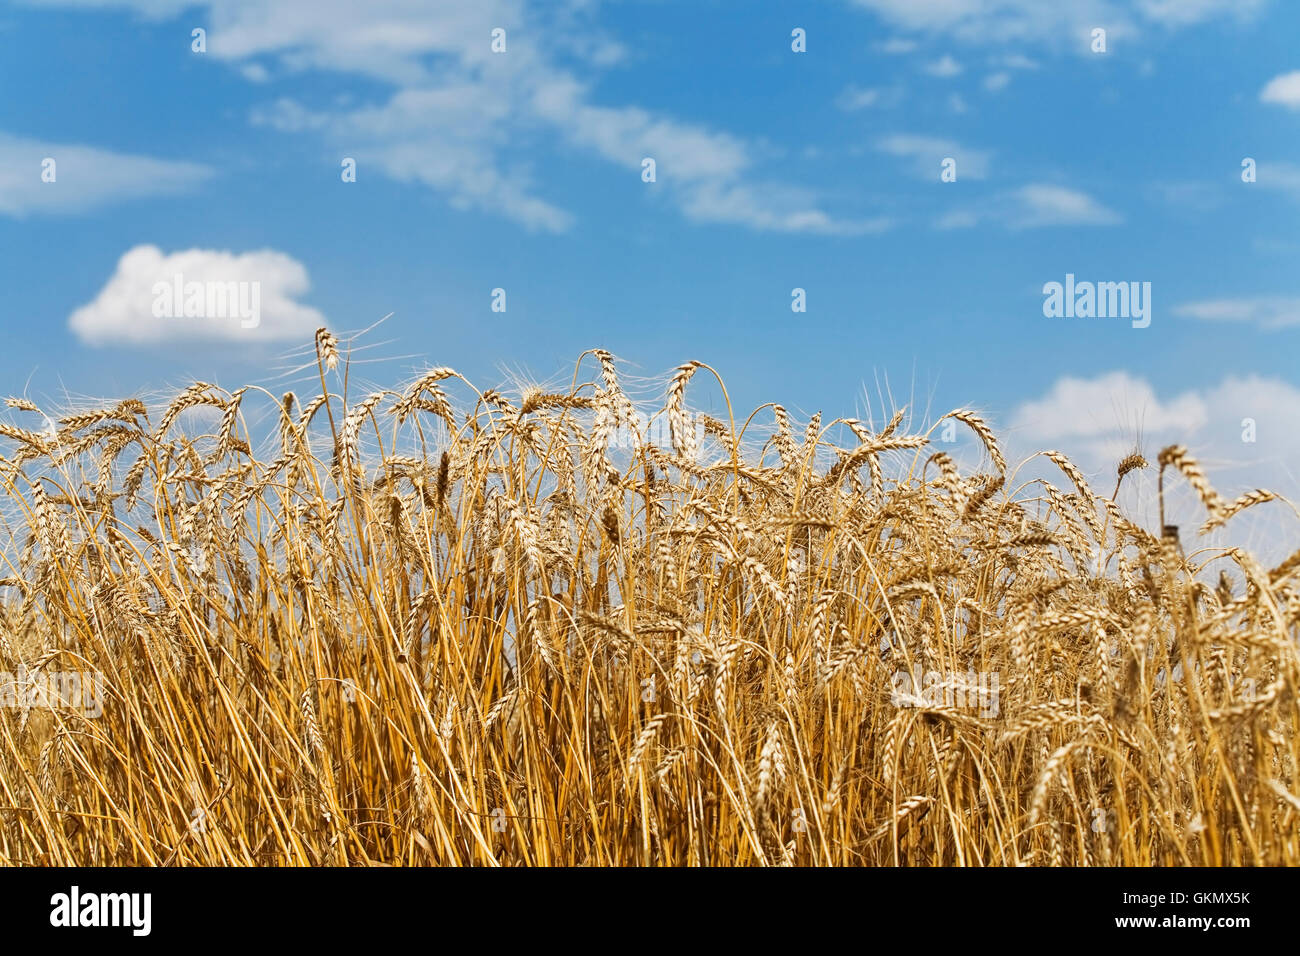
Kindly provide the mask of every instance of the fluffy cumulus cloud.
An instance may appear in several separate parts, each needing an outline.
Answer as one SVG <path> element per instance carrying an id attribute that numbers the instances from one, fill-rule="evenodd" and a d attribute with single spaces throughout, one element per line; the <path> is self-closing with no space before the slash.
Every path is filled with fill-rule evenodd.
<path id="1" fill-rule="evenodd" d="M 68 326 L 81 341 L 92 346 L 142 346 L 187 342 L 243 342 L 309 338 L 326 321 L 318 311 L 295 300 L 309 290 L 309 277 L 303 265 L 286 254 L 269 249 L 239 254 L 217 250 L 191 249 L 167 254 L 154 245 L 139 245 L 122 255 L 114 272 L 94 300 L 73 312 Z"/>
<path id="2" fill-rule="evenodd" d="M 1021 404 L 1010 424 L 1011 429 L 1020 441 L 1038 445 L 1080 445 L 1094 458 L 1123 457 L 1134 440 L 1139 427 L 1148 434 L 1192 433 L 1206 425 L 1209 415 L 1205 399 L 1190 391 L 1161 402 L 1148 382 L 1123 372 L 1115 372 L 1091 379 L 1068 377 L 1060 378 L 1044 396 Z"/>
<path id="3" fill-rule="evenodd" d="M 1280 105 L 1295 110 L 1300 110 L 1300 69 L 1276 77 L 1269 81 L 1260 93 L 1260 98 L 1262 102 Z"/>
<path id="4" fill-rule="evenodd" d="M 20 137 L 0 132 L 0 214 L 15 217 L 45 214 L 78 214 L 120 201 L 186 192 L 211 177 L 211 169 L 200 164 L 164 160 L 143 156 L 117 153 L 84 145 L 62 144 Z"/>
<path id="5" fill-rule="evenodd" d="M 1044 394 L 1016 407 L 1004 429 L 1011 458 L 1022 462 L 1041 449 L 1063 450 L 1088 476 L 1095 492 L 1109 494 L 1114 490 L 1116 464 L 1129 453 L 1140 449 L 1152 466 L 1126 479 L 1123 502 L 1126 509 L 1153 528 L 1158 521 L 1155 459 L 1162 447 L 1184 444 L 1203 466 L 1219 494 L 1231 498 L 1260 486 L 1300 503 L 1300 435 L 1294 427 L 1296 409 L 1300 407 L 1300 388 L 1283 380 L 1253 376 L 1226 378 L 1216 384 L 1161 395 L 1144 379 L 1127 372 L 1114 372 L 1091 378 L 1063 377 Z M 1201 542 L 1247 544 L 1268 559 L 1279 559 L 1291 550 L 1300 531 L 1300 520 L 1286 504 L 1261 505 L 1231 522 L 1235 527 Z M 1206 518 L 1194 494 L 1180 478 L 1166 476 L 1167 520 L 1193 530 Z M 1029 462 L 1022 477 L 1044 477 L 1059 486 L 1069 481 L 1042 458 Z"/>

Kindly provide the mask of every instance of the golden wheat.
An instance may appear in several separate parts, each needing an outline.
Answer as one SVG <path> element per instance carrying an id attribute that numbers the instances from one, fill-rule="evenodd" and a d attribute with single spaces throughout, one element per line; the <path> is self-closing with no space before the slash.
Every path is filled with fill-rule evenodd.
<path id="1" fill-rule="evenodd" d="M 321 393 L 310 399 L 196 383 L 156 413 L 137 400 L 63 412 L 45 433 L 0 422 L 6 557 L 0 637 L 0 860 L 13 864 L 152 865 L 468 864 L 485 865 L 1271 865 L 1300 863 L 1297 705 L 1300 551 L 1270 571 L 1240 548 L 1207 548 L 1128 518 L 1116 502 L 1119 481 L 1147 463 L 1137 451 L 1117 463 L 1117 492 L 1102 499 L 1064 452 L 1043 452 L 1075 489 L 1017 480 L 985 419 L 963 408 L 949 414 L 976 433 L 995 470 L 967 475 L 924 434 L 904 434 L 902 409 L 877 434 L 857 419 L 793 421 L 783 405 L 737 422 L 719 377 L 727 417 L 693 414 L 687 395 L 704 363 L 686 362 L 668 380 L 664 407 L 646 416 L 604 349 L 582 356 L 569 389 L 478 390 L 450 367 L 434 366 L 401 388 L 347 396 L 348 351 L 324 328 L 315 337 Z M 1276 495 L 1255 490 L 1226 505 L 1184 447 L 1160 453 L 1162 522 L 1164 469 L 1179 470 L 1204 502 L 1207 532 Z M 8 399 L 14 413 L 45 414 L 27 398 Z M 667 421 L 668 448 L 640 423 Z M 84 677 L 78 700 L 66 676 Z"/>

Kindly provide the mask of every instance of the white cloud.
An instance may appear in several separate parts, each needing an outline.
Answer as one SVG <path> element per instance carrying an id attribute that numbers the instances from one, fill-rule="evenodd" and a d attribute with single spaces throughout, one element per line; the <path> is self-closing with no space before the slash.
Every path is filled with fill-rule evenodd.
<path id="1" fill-rule="evenodd" d="M 1009 69 L 1031 70 L 1035 70 L 1039 69 L 1039 63 L 1023 54 L 1015 53 L 1000 56 L 995 62 Z"/>
<path id="2" fill-rule="evenodd" d="M 955 142 L 941 138 L 904 134 L 893 134 L 881 139 L 877 145 L 877 149 L 887 154 L 912 160 L 915 173 L 921 178 L 938 180 L 944 158 L 956 159 L 958 179 L 983 179 L 987 174 L 991 151 L 964 148 Z"/>
<path id="3" fill-rule="evenodd" d="M 504 215 L 532 229 L 561 233 L 571 225 L 572 215 L 532 193 L 532 179 L 525 164 L 504 169 L 497 160 L 498 130 L 510 107 L 479 83 L 467 83 L 439 88 L 400 90 L 383 105 L 342 112 L 314 112 L 294 101 L 283 99 L 254 115 L 253 121 L 289 132 L 318 129 L 344 154 L 358 160 L 358 179 L 374 169 L 399 182 L 421 184 L 449 194 L 454 208 L 477 208 Z"/>
<path id="4" fill-rule="evenodd" d="M 876 14 L 888 23 L 903 29 L 949 35 L 964 42 L 977 43 L 1021 41 L 1043 41 L 1059 45 L 1080 43 L 1092 26 L 1105 24 L 1112 36 L 1127 35 L 1134 30 L 1131 17 L 1123 13 L 1121 5 L 1104 0 L 1074 0 L 1070 3 L 1046 3 L 1041 0 L 854 0 L 855 4 Z"/>
<path id="5" fill-rule="evenodd" d="M 983 82 L 984 88 L 991 92 L 998 92 L 1006 88 L 1009 84 L 1011 80 L 1010 74 L 1004 71 L 987 75 Z"/>
<path id="6" fill-rule="evenodd" d="M 76 214 L 121 201 L 181 193 L 192 189 L 213 174 L 209 167 L 187 162 L 176 162 L 114 152 L 83 145 L 61 144 L 23 138 L 0 132 L 0 215 L 22 217 L 33 214 Z M 55 182 L 42 181 L 42 163 L 47 157 L 54 160 Z"/>
<path id="7" fill-rule="evenodd" d="M 1300 433 L 1295 428 L 1296 409 L 1300 407 L 1300 389 L 1284 381 L 1253 376 L 1225 378 L 1216 384 L 1161 396 L 1149 382 L 1128 372 L 1114 372 L 1091 378 L 1066 377 L 1058 380 L 1044 396 L 1021 404 L 1012 414 L 1006 430 L 1009 456 L 1018 461 L 1048 447 L 1063 451 L 1088 475 L 1095 491 L 1109 495 L 1114 487 L 1116 463 L 1138 447 L 1151 466 L 1125 480 L 1124 509 L 1154 530 L 1158 522 L 1155 460 L 1162 447 L 1182 443 L 1200 461 L 1219 494 L 1229 499 L 1259 486 L 1300 501 L 1300 479 L 1293 467 L 1300 458 Z M 1167 520 L 1184 528 L 1183 541 L 1188 548 L 1225 540 L 1257 547 L 1267 559 L 1278 560 L 1295 549 L 1300 533 L 1300 522 L 1284 504 L 1268 504 L 1252 509 L 1230 523 L 1228 534 L 1197 540 L 1193 532 L 1206 517 L 1203 509 L 1182 478 L 1166 476 Z M 1060 487 L 1069 481 L 1040 459 L 1027 471 L 1045 476 Z M 1253 423 L 1254 442 L 1247 441 L 1246 419 Z"/>
<path id="8" fill-rule="evenodd" d="M 968 228 L 984 221 L 998 223 L 1012 230 L 1075 225 L 1113 225 L 1122 222 L 1122 217 L 1086 193 L 1052 184 L 1032 183 L 1014 190 L 998 194 L 985 201 L 950 210 L 934 223 L 938 229 Z M 962 178 L 963 170 L 960 158 L 958 164 L 958 179 Z"/>
<path id="9" fill-rule="evenodd" d="M 1091 379 L 1068 377 L 1060 378 L 1044 397 L 1020 404 L 1009 425 L 1019 440 L 1041 447 L 1061 447 L 1080 440 L 1091 452 L 1124 455 L 1124 445 L 1134 440 L 1134 431 L 1139 422 L 1144 432 L 1155 434 L 1174 432 L 1190 433 L 1203 427 L 1210 418 L 1204 399 L 1190 391 L 1162 403 L 1149 383 L 1124 372 L 1113 372 Z"/>
<path id="10" fill-rule="evenodd" d="M 1223 200 L 1221 187 L 1217 184 L 1193 181 L 1163 181 L 1154 183 L 1148 189 L 1148 193 L 1177 211 L 1187 213 L 1209 211 L 1221 205 Z"/>
<path id="11" fill-rule="evenodd" d="M 1242 20 L 1250 19 L 1267 5 L 1268 0 L 1139 0 L 1138 9 L 1144 17 L 1160 24 L 1173 27 L 1191 25 L 1218 17 L 1230 15 Z"/>
<path id="12" fill-rule="evenodd" d="M 839 218 L 820 208 L 813 191 L 754 179 L 750 145 L 738 137 L 653 114 L 640 108 L 593 106 L 587 100 L 587 89 L 571 77 L 550 73 L 546 82 L 534 82 L 516 92 L 527 98 L 513 102 L 483 82 L 399 91 L 384 105 L 340 113 L 315 113 L 292 101 L 282 101 L 256 115 L 254 121 L 287 130 L 320 129 L 359 163 L 359 176 L 368 162 L 398 181 L 417 182 L 451 193 L 453 206 L 482 208 L 500 213 L 535 229 L 560 233 L 572 225 L 570 213 L 533 195 L 527 165 L 500 170 L 496 157 L 507 119 L 522 123 L 522 137 L 536 137 L 540 128 L 636 175 L 647 156 L 656 162 L 656 183 L 691 221 L 740 225 L 755 229 L 796 233 L 851 234 L 880 231 L 888 224 L 881 218 Z"/>
<path id="13" fill-rule="evenodd" d="M 887 54 L 892 55 L 901 55 L 913 52 L 917 49 L 918 44 L 913 40 L 898 37 L 894 37 L 882 43 L 878 44 L 878 49 Z"/>
<path id="14" fill-rule="evenodd" d="M 689 219 L 703 223 L 728 223 L 742 225 L 758 230 L 846 236 L 876 234 L 886 231 L 894 225 L 893 220 L 883 216 L 852 219 L 836 218 L 813 207 L 806 191 L 777 184 L 720 184 L 706 180 L 686 190 L 683 211 Z"/>
<path id="15" fill-rule="evenodd" d="M 1029 228 L 1058 225 L 1112 225 L 1121 221 L 1121 217 L 1085 193 L 1056 185 L 1037 183 L 1024 186 L 1010 194 L 1016 205 L 1009 212 L 1008 224 L 1015 228 Z"/>
<path id="16" fill-rule="evenodd" d="M 876 14 L 888 24 L 902 29 L 948 35 L 969 43 L 1032 41 L 1047 46 L 1087 49 L 1084 42 L 1093 26 L 1105 26 L 1110 40 L 1134 36 L 1149 24 L 1174 29 L 1226 16 L 1247 20 L 1265 7 L 1265 0 L 1076 0 L 1067 3 L 1042 0 L 852 0 L 855 5 Z"/>
<path id="17" fill-rule="evenodd" d="M 271 103 L 254 109 L 249 117 L 254 125 L 267 126 L 288 133 L 295 133 L 307 130 L 322 130 L 329 126 L 331 121 L 327 115 L 312 112 L 296 101 L 283 97 Z"/>
<path id="18" fill-rule="evenodd" d="M 1300 198 L 1300 165 L 1287 162 L 1270 162 L 1257 165 L 1257 181 L 1265 187 L 1281 189 Z"/>
<path id="19" fill-rule="evenodd" d="M 643 157 L 655 158 L 658 183 L 669 190 L 688 218 L 700 222 L 744 225 L 755 229 L 798 233 L 855 234 L 880 231 L 889 225 L 885 219 L 836 218 L 818 207 L 812 191 L 775 183 L 750 182 L 749 170 L 752 162 L 747 144 L 731 135 L 657 116 L 635 107 L 613 108 L 586 104 L 582 90 L 576 83 L 562 81 L 537 89 L 533 105 L 538 117 L 555 123 L 571 142 L 629 170 L 640 170 Z"/>
<path id="20" fill-rule="evenodd" d="M 24 0 L 25 4 L 33 6 L 44 6 L 86 9 L 106 9 L 128 7 L 146 19 L 160 19 L 173 17 L 194 4 L 188 0 Z"/>
<path id="21" fill-rule="evenodd" d="M 946 54 L 939 59 L 926 64 L 924 68 L 925 72 L 933 76 L 941 78 L 951 78 L 964 72 L 962 66 L 950 55 Z"/>
<path id="22" fill-rule="evenodd" d="M 852 112 L 870 108 L 888 108 L 896 106 L 902 100 L 903 92 L 899 87 L 884 88 L 880 87 L 863 88 L 850 84 L 837 96 L 836 105 L 842 110 Z"/>
<path id="23" fill-rule="evenodd" d="M 594 2 L 532 3 L 521 0 L 478 0 L 472 3 L 430 3 L 417 0 L 369 0 L 364 5 L 336 0 L 197 0 L 208 17 L 208 55 L 245 71 L 254 63 L 275 79 L 311 71 L 362 76 L 391 89 L 361 108 L 285 98 L 254 111 L 251 119 L 289 133 L 320 135 L 339 155 L 357 158 L 359 178 L 372 171 L 402 182 L 419 183 L 445 195 L 454 208 L 486 210 L 540 231 L 561 232 L 572 226 L 573 215 L 545 195 L 546 179 L 535 172 L 536 159 L 557 139 L 636 173 L 644 156 L 656 158 L 658 180 L 653 187 L 691 219 L 794 232 L 853 232 L 876 220 L 842 218 L 821 207 L 814 191 L 763 182 L 754 169 L 759 148 L 737 136 L 629 105 L 594 105 L 588 78 L 626 54 L 594 21 Z M 120 0 L 120 5 L 159 13 L 179 9 L 159 0 Z M 492 30 L 505 29 L 506 52 L 492 52 Z M 77 5 L 79 0 L 42 0 L 53 5 Z"/>
<path id="24" fill-rule="evenodd" d="M 1261 161 L 1256 166 L 1257 183 L 1264 188 L 1275 189 L 1287 193 L 1290 197 L 1300 200 L 1300 165 L 1283 161 L 1277 162 L 1271 161 L 1265 162 Z"/>
<path id="25" fill-rule="evenodd" d="M 972 228 L 979 224 L 979 216 L 970 209 L 959 209 L 947 212 L 935 222 L 935 227 L 942 230 Z"/>
<path id="26" fill-rule="evenodd" d="M 1300 297 L 1254 297 L 1233 299 L 1228 298 L 1180 304 L 1173 309 L 1173 314 L 1205 321 L 1246 323 L 1258 325 L 1269 330 L 1300 325 Z"/>
<path id="27" fill-rule="evenodd" d="M 1262 102 L 1281 105 L 1290 109 L 1300 110 L 1300 69 L 1275 77 L 1267 83 L 1260 93 L 1260 98 Z"/>
<path id="28" fill-rule="evenodd" d="M 751 164 L 748 147 L 742 140 L 725 133 L 714 132 L 702 126 L 664 119 L 637 108 L 615 108 L 591 105 L 585 102 L 584 90 L 575 82 L 557 82 L 538 89 L 534 98 L 534 110 L 539 117 L 560 124 L 573 142 L 593 150 L 603 158 L 631 169 L 639 169 L 644 156 L 654 156 L 661 176 L 681 178 L 689 182 L 727 180 L 737 176 Z"/>
<path id="29" fill-rule="evenodd" d="M 1293 239 L 1284 239 L 1273 237 L 1255 237 L 1251 243 L 1252 249 L 1260 253 L 1272 256 L 1286 257 L 1292 259 L 1300 255 L 1300 243 Z"/>
<path id="30" fill-rule="evenodd" d="M 268 249 L 240 254 L 214 250 L 192 249 L 166 254 L 153 245 L 139 245 L 126 252 L 95 300 L 77 309 L 69 318 L 69 327 L 83 343 L 95 346 L 121 345 L 136 346 L 199 341 L 261 341 L 309 338 L 326 320 L 317 310 L 293 301 L 310 289 L 305 266 L 284 253 Z M 203 314 L 185 316 L 185 307 L 195 289 L 190 283 L 203 283 L 203 304 L 194 310 Z M 179 303 L 162 304 L 174 287 L 179 275 L 183 297 Z M 232 290 L 226 283 L 243 284 Z"/>

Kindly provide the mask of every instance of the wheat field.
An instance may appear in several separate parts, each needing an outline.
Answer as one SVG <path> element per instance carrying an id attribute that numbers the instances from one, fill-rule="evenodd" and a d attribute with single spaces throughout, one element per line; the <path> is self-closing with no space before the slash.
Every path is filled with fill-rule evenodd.
<path id="1" fill-rule="evenodd" d="M 0 860 L 12 865 L 784 865 L 1035 866 L 1300 864 L 1297 679 L 1300 552 L 1273 568 L 1239 548 L 1198 549 L 1198 537 L 1252 506 L 1295 511 L 1267 491 L 1224 500 L 1184 447 L 1124 458 L 1099 489 L 1060 451 L 1035 457 L 1057 480 L 1020 478 L 982 417 L 964 408 L 913 431 L 901 409 L 887 422 L 793 420 L 779 404 L 712 417 L 692 411 L 691 391 L 726 386 L 710 366 L 690 361 L 669 377 L 649 418 L 631 400 L 612 356 L 598 349 L 579 358 L 569 387 L 480 391 L 451 368 L 436 367 L 397 390 L 348 395 L 349 351 L 324 329 L 315 338 L 315 398 L 197 383 L 159 408 L 135 399 L 51 417 L 26 398 L 10 399 L 0 469 L 6 538 L 0 669 L 13 676 L 0 717 Z M 1206 528 L 1145 527 L 1122 511 L 1117 493 L 1140 472 L 1197 494 Z M 982 445 L 980 467 L 964 469 L 932 439 L 952 419 Z M 23 693 L 58 673 L 100 687 L 100 700 Z"/>

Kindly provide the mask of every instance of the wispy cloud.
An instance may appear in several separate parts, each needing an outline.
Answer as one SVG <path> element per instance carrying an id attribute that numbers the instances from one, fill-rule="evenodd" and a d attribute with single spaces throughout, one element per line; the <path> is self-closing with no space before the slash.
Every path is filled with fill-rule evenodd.
<path id="1" fill-rule="evenodd" d="M 1038 61 L 1019 53 L 1003 54 L 994 59 L 994 64 L 1008 69 L 1019 70 L 1036 70 L 1040 68 Z"/>
<path id="2" fill-rule="evenodd" d="M 889 55 L 902 55 L 910 53 L 914 51 L 919 47 L 916 41 L 899 37 L 895 37 L 876 45 L 880 51 Z"/>
<path id="3" fill-rule="evenodd" d="M 1151 184 L 1147 191 L 1149 195 L 1180 213 L 1198 213 L 1213 210 L 1222 204 L 1224 197 L 1221 187 L 1217 184 L 1193 181 L 1161 181 Z"/>
<path id="4" fill-rule="evenodd" d="M 876 14 L 888 24 L 904 29 L 947 35 L 970 43 L 1033 41 L 1046 46 L 1085 48 L 1083 41 L 1093 27 L 1104 26 L 1112 38 L 1136 36 L 1144 26 L 1154 25 L 1167 28 L 1185 27 L 1222 17 L 1251 18 L 1265 8 L 1267 0 L 1087 0 L 1073 0 L 1069 3 L 1054 3 L 1041 0 L 852 0 L 856 6 Z"/>
<path id="5" fill-rule="evenodd" d="M 1008 222 L 1013 228 L 1029 228 L 1058 225 L 1113 225 L 1122 221 L 1122 217 L 1086 193 L 1057 185 L 1038 183 L 1027 185 L 1010 193 L 1017 207 L 1011 210 Z"/>
<path id="6" fill-rule="evenodd" d="M 114 152 L 86 145 L 62 144 L 19 137 L 0 132 L 0 214 L 16 217 L 45 214 L 78 214 L 123 201 L 188 192 L 209 178 L 213 170 L 203 165 Z M 52 182 L 43 181 L 43 164 L 47 158 L 54 161 Z"/>
<path id="7" fill-rule="evenodd" d="M 1091 26 L 1105 23 L 1117 35 L 1131 33 L 1134 29 L 1132 17 L 1107 0 L 1076 0 L 1070 4 L 1045 3 L 1040 0 L 853 0 L 854 4 L 879 16 L 887 23 L 903 29 L 950 36 L 964 42 L 979 43 L 1021 41 L 1043 41 L 1060 46 L 1081 41 Z"/>
<path id="8" fill-rule="evenodd" d="M 841 91 L 836 100 L 837 107 L 844 111 L 851 112 L 873 108 L 892 108 L 900 103 L 904 95 L 901 87 L 874 87 L 864 88 L 851 84 Z"/>
<path id="9" fill-rule="evenodd" d="M 1275 191 L 1285 194 L 1289 198 L 1300 202 L 1300 164 L 1260 159 L 1256 166 L 1256 183 L 1259 188 Z"/>
<path id="10" fill-rule="evenodd" d="M 572 214 L 536 194 L 528 163 L 521 162 L 508 169 L 498 161 L 499 128 L 509 107 L 481 83 L 463 83 L 437 88 L 399 90 L 385 104 L 348 111 L 314 111 L 295 101 L 284 99 L 254 112 L 252 122 L 294 133 L 309 130 L 321 132 L 341 153 L 357 160 L 359 177 L 373 170 L 401 183 L 418 183 L 448 195 L 453 207 L 480 209 L 508 217 L 533 230 L 561 232 L 572 226 Z"/>
<path id="11" fill-rule="evenodd" d="M 1043 183 L 1031 183 L 1017 189 L 1000 193 L 985 201 L 951 209 L 934 223 L 940 229 L 970 228 L 985 222 L 996 223 L 1013 230 L 1063 226 L 1095 226 L 1114 225 L 1123 221 L 1121 216 L 1086 193 L 1058 185 Z"/>
<path id="12" fill-rule="evenodd" d="M 950 55 L 946 54 L 937 60 L 924 64 L 923 70 L 930 75 L 941 78 L 951 78 L 961 74 L 963 70 L 962 65 Z"/>
<path id="13" fill-rule="evenodd" d="M 1176 315 L 1207 321 L 1251 324 L 1271 330 L 1300 325 L 1300 297 L 1262 296 L 1242 298 L 1225 298 L 1179 304 L 1172 311 Z"/>
<path id="14" fill-rule="evenodd" d="M 958 179 L 983 179 L 987 175 L 989 162 L 992 153 L 988 151 L 963 147 L 958 143 L 944 138 L 907 134 L 893 134 L 878 140 L 877 149 L 886 154 L 911 160 L 911 168 L 918 177 L 939 180 L 943 159 L 950 158 L 956 159 Z"/>
<path id="15" fill-rule="evenodd" d="M 994 93 L 999 92 L 1008 87 L 1012 80 L 1014 71 L 1031 71 L 1039 69 L 1040 63 L 1020 53 L 1006 53 L 991 56 L 987 58 L 988 65 L 992 70 L 984 79 L 982 84 L 985 90 Z"/>
<path id="16" fill-rule="evenodd" d="M 512 219 L 535 231 L 564 232 L 576 222 L 573 213 L 545 194 L 546 182 L 534 172 L 533 159 L 556 138 L 631 172 L 648 156 L 658 163 L 656 187 L 691 220 L 790 232 L 854 233 L 878 227 L 880 219 L 843 217 L 826 209 L 813 189 L 766 180 L 758 169 L 761 150 L 739 136 L 633 105 L 597 105 L 591 88 L 600 71 L 626 52 L 593 21 L 595 3 L 533 4 L 518 0 L 480 0 L 474 3 L 412 3 L 407 0 L 372 0 L 364 5 L 332 4 L 324 13 L 317 3 L 282 0 L 247 0 L 234 4 L 203 0 L 210 22 L 208 52 L 267 88 L 287 76 L 318 70 L 364 77 L 392 88 L 386 99 L 353 109 L 283 97 L 253 111 L 252 120 L 291 134 L 319 136 L 347 156 L 391 179 L 424 185 L 443 194 L 454 207 L 479 209 Z M 167 0 L 122 0 L 122 4 L 155 15 L 173 14 L 182 7 Z M 504 29 L 505 52 L 493 52 L 493 30 Z M 52 4 L 77 6 L 84 0 L 44 0 Z"/>
<path id="17" fill-rule="evenodd" d="M 1255 17 L 1268 5 L 1269 0 L 1138 0 L 1137 7 L 1141 15 L 1147 19 L 1166 26 L 1175 27 L 1194 25 L 1211 19 L 1230 16 L 1240 20 L 1245 20 Z"/>

